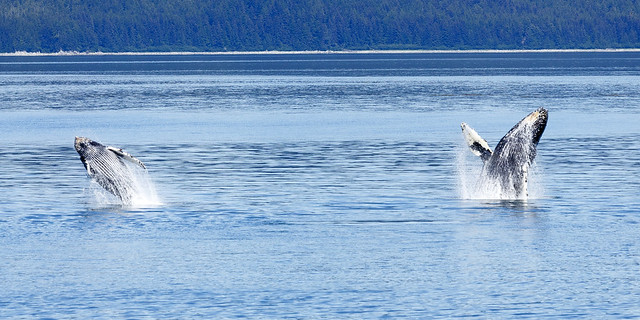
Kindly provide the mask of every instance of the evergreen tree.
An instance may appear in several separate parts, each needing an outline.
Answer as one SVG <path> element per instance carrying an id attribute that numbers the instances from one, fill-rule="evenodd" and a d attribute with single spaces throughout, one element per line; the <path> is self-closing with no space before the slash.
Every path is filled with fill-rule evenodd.
<path id="1" fill-rule="evenodd" d="M 377 49 L 494 49 L 593 48 L 619 48 L 640 47 L 640 2 L 633 0 L 554 0 L 540 1 L 518 0 L 216 0 L 0 0 L 0 52 L 29 51 L 54 52 L 61 51 L 182 51 L 320 50 Z"/>

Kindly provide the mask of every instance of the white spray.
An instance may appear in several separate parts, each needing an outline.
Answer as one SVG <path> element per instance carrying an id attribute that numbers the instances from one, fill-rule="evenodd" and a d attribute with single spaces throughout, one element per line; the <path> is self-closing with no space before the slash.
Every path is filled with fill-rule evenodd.
<path id="1" fill-rule="evenodd" d="M 541 169 L 532 164 L 528 172 L 526 184 L 528 192 L 524 192 L 518 195 L 515 190 L 504 190 L 498 180 L 489 177 L 483 169 L 483 164 L 469 152 L 467 147 L 461 144 L 456 153 L 457 188 L 460 199 L 491 200 L 522 200 L 543 198 L 544 194 L 543 181 Z"/>
<path id="2" fill-rule="evenodd" d="M 119 199 L 112 194 L 108 192 L 92 178 L 90 189 L 92 191 L 95 204 L 99 206 L 106 206 L 116 204 L 121 204 L 128 207 L 140 208 L 143 207 L 155 207 L 163 204 L 157 193 L 156 188 L 147 170 L 141 168 L 131 163 L 124 162 L 124 165 L 120 166 L 120 170 L 114 173 L 122 178 L 116 180 L 115 186 L 123 193 L 123 198 Z"/>

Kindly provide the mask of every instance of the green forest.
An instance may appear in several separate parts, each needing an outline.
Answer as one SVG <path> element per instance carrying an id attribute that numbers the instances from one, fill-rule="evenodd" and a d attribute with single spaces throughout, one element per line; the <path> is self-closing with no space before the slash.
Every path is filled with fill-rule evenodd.
<path id="1" fill-rule="evenodd" d="M 399 49 L 545 49 L 640 48 L 640 1 L 634 0 L 331 0 L 0 0 L 0 52 L 49 52 L 68 51 L 91 52 L 194 51 L 336 50 Z"/>

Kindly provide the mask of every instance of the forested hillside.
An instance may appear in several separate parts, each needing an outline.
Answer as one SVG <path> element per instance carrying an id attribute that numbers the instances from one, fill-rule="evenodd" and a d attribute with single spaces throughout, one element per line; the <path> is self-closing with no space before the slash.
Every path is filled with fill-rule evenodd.
<path id="1" fill-rule="evenodd" d="M 35 52 L 80 51 L 223 51 L 300 50 L 390 49 L 521 49 L 568 48 L 619 48 L 640 47 L 640 1 L 633 0 L 312 0 L 0 0 L 0 52 L 26 51 Z"/>

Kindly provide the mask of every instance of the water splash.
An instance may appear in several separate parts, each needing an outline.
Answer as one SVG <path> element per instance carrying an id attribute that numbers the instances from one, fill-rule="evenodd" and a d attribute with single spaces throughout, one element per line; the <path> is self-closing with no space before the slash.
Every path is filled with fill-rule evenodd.
<path id="1" fill-rule="evenodd" d="M 519 193 L 514 189 L 506 189 L 502 186 L 504 182 L 487 174 L 480 159 L 472 154 L 464 144 L 459 145 L 456 155 L 457 188 L 460 199 L 491 200 L 522 200 L 543 198 L 544 194 L 544 188 L 542 182 L 542 170 L 536 166 L 534 161 L 529 167 L 525 185 L 526 192 Z"/>
<path id="2" fill-rule="evenodd" d="M 91 179 L 91 184 L 89 190 L 92 194 L 94 204 L 98 206 L 103 206 L 122 205 L 128 207 L 138 208 L 145 207 L 156 207 L 162 205 L 163 203 L 157 193 L 156 188 L 147 170 L 137 165 L 124 161 L 121 166 L 118 166 L 119 170 L 111 173 L 119 178 L 114 180 L 116 187 L 123 196 L 121 200 L 98 184 L 95 180 Z"/>

